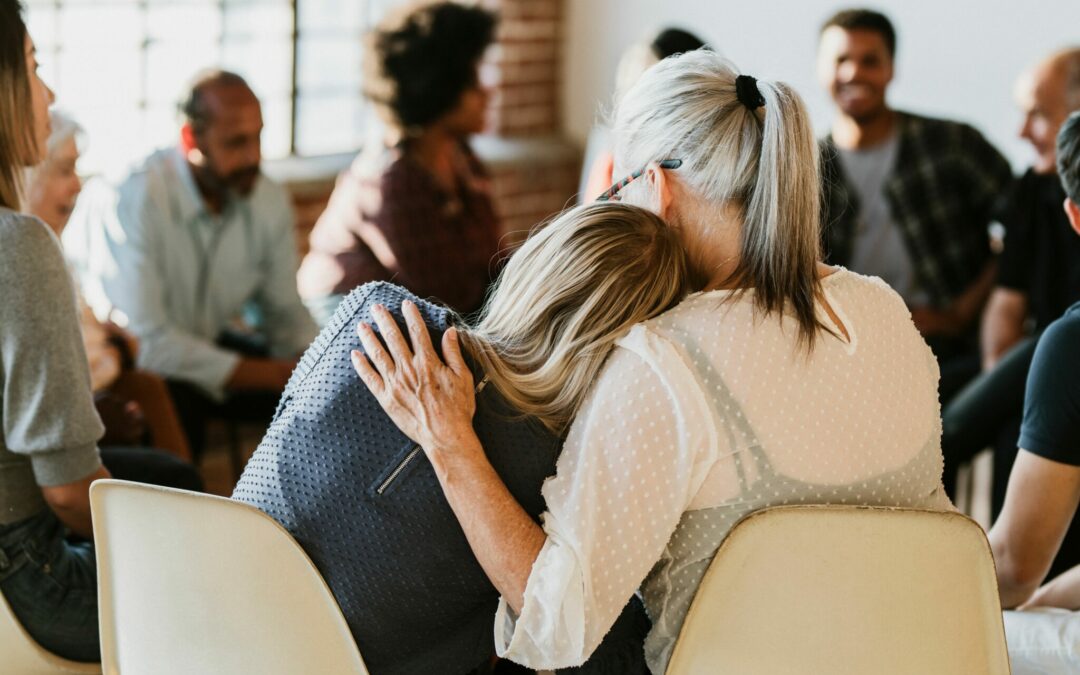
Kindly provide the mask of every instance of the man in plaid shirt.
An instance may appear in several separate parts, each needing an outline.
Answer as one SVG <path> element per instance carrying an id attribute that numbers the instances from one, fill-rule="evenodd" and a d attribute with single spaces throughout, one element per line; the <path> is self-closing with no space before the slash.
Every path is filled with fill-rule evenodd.
<path id="1" fill-rule="evenodd" d="M 944 399 L 979 369 L 972 330 L 993 284 L 995 269 L 988 232 L 1000 196 L 1012 181 L 1011 167 L 1001 154 L 969 125 L 899 112 L 888 107 L 884 95 L 893 75 L 895 32 L 886 16 L 867 10 L 845 10 L 832 17 L 822 28 L 819 53 L 819 75 L 840 112 L 829 135 L 822 141 L 824 253 L 827 260 L 864 274 L 880 276 L 907 301 L 914 321 L 943 364 L 942 393 Z M 954 371 L 955 357 L 961 357 L 962 366 Z"/>

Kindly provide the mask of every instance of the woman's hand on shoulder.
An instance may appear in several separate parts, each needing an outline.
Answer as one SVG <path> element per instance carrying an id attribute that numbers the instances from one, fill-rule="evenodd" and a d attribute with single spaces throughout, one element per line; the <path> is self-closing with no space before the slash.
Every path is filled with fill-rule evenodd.
<path id="1" fill-rule="evenodd" d="M 428 330 L 418 309 L 412 302 L 404 301 L 402 309 L 411 339 L 406 340 L 389 311 L 380 304 L 372 308 L 375 321 L 386 343 L 385 348 L 370 325 L 360 322 L 357 329 L 365 354 L 356 349 L 351 354 L 354 367 L 361 379 L 400 430 L 422 447 L 429 456 L 465 447 L 475 447 L 475 433 L 471 425 L 476 406 L 473 377 L 463 358 L 456 329 L 451 327 L 443 336 L 442 345 L 445 363 L 435 351 Z"/>

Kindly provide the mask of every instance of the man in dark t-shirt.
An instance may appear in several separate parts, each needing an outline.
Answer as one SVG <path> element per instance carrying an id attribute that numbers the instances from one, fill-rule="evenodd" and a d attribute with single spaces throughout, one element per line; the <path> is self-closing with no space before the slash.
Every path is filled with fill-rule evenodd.
<path id="1" fill-rule="evenodd" d="M 1041 587 L 1080 502 L 1080 303 L 1075 304 L 1047 328 L 1038 343 L 1028 376 L 1018 456 L 1011 473 L 1002 514 L 989 534 L 996 561 L 1002 606 L 1008 608 L 1026 604 L 1071 608 L 1080 607 L 1080 564 L 1060 574 Z M 1080 112 L 1073 114 L 1062 127 L 1057 140 L 1057 168 L 1067 197 L 1063 202 L 1070 225 L 1080 235 Z"/>
<path id="2" fill-rule="evenodd" d="M 1080 239 L 1074 235 L 1062 207 L 1065 197 L 1056 169 L 1056 134 L 1070 112 L 1080 108 L 1080 80 L 1071 75 L 1080 71 L 1080 48 L 1054 52 L 1021 78 L 1015 91 L 1024 119 L 1021 136 L 1030 143 L 1035 155 L 1031 168 L 1013 185 L 998 216 L 1006 232 L 996 283 L 981 323 L 981 352 L 983 373 L 944 405 L 943 419 L 944 486 L 950 496 L 955 496 L 957 467 L 988 446 L 994 447 L 993 517 L 1000 513 L 1015 452 L 1023 404 L 1024 384 L 1039 334 L 1071 305 L 1080 300 Z M 1080 528 L 1071 536 L 1061 566 L 1080 562 Z"/>

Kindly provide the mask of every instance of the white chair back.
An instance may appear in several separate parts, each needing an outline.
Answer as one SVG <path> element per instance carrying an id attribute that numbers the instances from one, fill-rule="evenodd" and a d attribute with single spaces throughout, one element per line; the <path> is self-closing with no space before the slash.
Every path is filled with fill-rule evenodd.
<path id="1" fill-rule="evenodd" d="M 114 480 L 100 480 L 90 487 L 97 555 L 103 669 L 108 675 L 153 673 L 161 675 L 256 673 L 267 675 L 306 673 L 368 675 L 359 652 L 334 596 L 306 554 L 276 521 L 253 507 L 226 498 Z"/>
<path id="2" fill-rule="evenodd" d="M 993 560 L 984 532 L 974 521 L 960 514 L 906 509 L 830 506 L 790 506 L 761 510 L 738 523 L 719 549 L 698 590 L 675 647 L 666 675 L 726 673 L 781 675 L 791 673 L 874 674 L 996 675 L 1010 673 Z"/>
<path id="3" fill-rule="evenodd" d="M 79 674 L 88 675 L 101 673 L 101 668 L 99 664 L 70 661 L 59 657 L 41 647 L 25 630 L 16 617 L 6 599 L 0 593 L 0 671 L 8 675 L 38 675 Z"/>

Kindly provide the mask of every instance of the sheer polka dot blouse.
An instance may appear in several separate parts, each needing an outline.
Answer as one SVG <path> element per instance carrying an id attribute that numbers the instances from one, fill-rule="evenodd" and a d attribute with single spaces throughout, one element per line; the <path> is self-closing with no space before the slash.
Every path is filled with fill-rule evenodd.
<path id="1" fill-rule="evenodd" d="M 520 617 L 501 601 L 494 627 L 499 654 L 533 668 L 558 668 L 582 663 L 603 637 L 631 595 L 640 588 L 654 625 L 646 643 L 646 656 L 653 673 L 663 673 L 692 597 L 713 555 L 732 526 L 747 513 L 772 505 L 814 503 L 951 508 L 941 486 L 940 418 L 936 362 L 911 321 L 902 300 L 882 282 L 840 269 L 823 281 L 826 300 L 843 325 L 833 335 L 823 332 L 811 353 L 797 345 L 795 319 L 758 315 L 749 294 L 732 299 L 723 291 L 698 293 L 661 317 L 635 327 L 618 344 L 569 432 L 555 475 L 544 484 L 546 542 L 530 574 Z"/>

